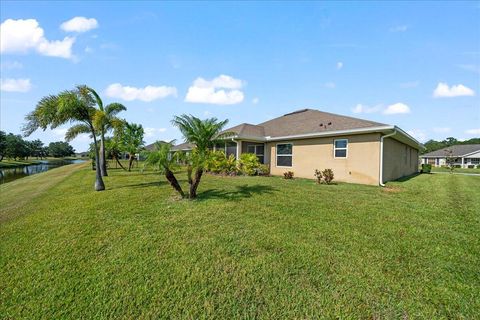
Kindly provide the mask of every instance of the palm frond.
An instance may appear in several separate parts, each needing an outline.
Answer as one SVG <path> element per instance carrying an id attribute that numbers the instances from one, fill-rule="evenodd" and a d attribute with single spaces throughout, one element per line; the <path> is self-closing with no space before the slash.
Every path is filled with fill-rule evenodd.
<path id="1" fill-rule="evenodd" d="M 91 129 L 88 125 L 84 124 L 76 124 L 78 125 L 74 125 L 68 129 L 65 135 L 65 139 L 66 141 L 70 141 L 72 140 L 80 134 L 86 133 L 90 133 L 91 135 Z"/>
<path id="2" fill-rule="evenodd" d="M 103 111 L 104 110 L 103 106 L 103 102 L 98 94 L 93 88 L 86 86 L 85 85 L 86 90 L 92 94 L 93 95 L 97 105 L 98 105 L 99 109 Z"/>
<path id="3" fill-rule="evenodd" d="M 127 109 L 123 104 L 119 103 L 109 103 L 105 108 L 105 113 L 110 117 L 116 116 L 116 115 L 122 111 L 126 111 Z"/>

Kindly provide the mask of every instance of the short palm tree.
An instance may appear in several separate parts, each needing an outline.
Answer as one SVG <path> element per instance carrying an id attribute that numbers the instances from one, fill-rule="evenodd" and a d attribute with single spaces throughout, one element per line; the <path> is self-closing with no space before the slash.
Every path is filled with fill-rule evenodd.
<path id="1" fill-rule="evenodd" d="M 63 91 L 57 95 L 50 95 L 43 98 L 36 105 L 35 110 L 29 113 L 26 117 L 26 122 L 22 130 L 27 137 L 39 128 L 44 130 L 49 127 L 53 129 L 63 124 L 72 122 L 77 123 L 68 129 L 65 138 L 68 142 L 81 133 L 89 133 L 93 139 L 95 147 L 96 174 L 95 187 L 96 191 L 104 190 L 105 188 L 100 169 L 99 155 L 97 137 L 98 133 L 94 125 L 94 119 L 98 111 L 95 107 L 95 99 L 87 87 L 82 85 L 77 87 L 73 90 Z"/>
<path id="2" fill-rule="evenodd" d="M 168 180 L 170 184 L 183 198 L 185 195 L 180 185 L 173 172 L 178 166 L 176 159 L 178 154 L 172 152 L 171 148 L 174 141 L 168 143 L 156 142 L 154 146 L 154 150 L 149 153 L 145 161 L 145 166 L 152 166 L 161 172 L 165 174 L 166 179 Z"/>
<path id="3" fill-rule="evenodd" d="M 185 139 L 185 141 L 195 145 L 195 147 L 187 162 L 187 166 L 188 182 L 190 187 L 189 194 L 189 199 L 195 199 L 197 196 L 197 189 L 200 183 L 204 170 L 205 160 L 207 159 L 209 151 L 219 139 L 224 138 L 232 134 L 229 132 L 222 132 L 223 129 L 228 122 L 228 120 L 219 121 L 215 118 L 211 118 L 203 120 L 193 116 L 184 114 L 184 115 L 174 117 L 172 124 L 179 128 Z M 193 171 L 194 173 L 194 177 L 192 177 Z"/>
<path id="4" fill-rule="evenodd" d="M 100 158 L 101 170 L 102 176 L 107 176 L 106 154 L 105 149 L 105 134 L 109 131 L 114 128 L 122 125 L 123 121 L 117 117 L 119 112 L 127 110 L 125 106 L 119 103 L 113 103 L 109 104 L 104 107 L 103 102 L 99 95 L 93 88 L 87 87 L 87 89 L 93 96 L 99 109 L 95 116 L 94 120 L 94 124 L 96 128 L 100 134 Z"/>
<path id="5" fill-rule="evenodd" d="M 121 135 L 120 141 L 122 147 L 129 155 L 129 162 L 128 171 L 131 171 L 132 164 L 136 157 L 136 154 L 141 152 L 143 148 L 144 144 L 143 138 L 144 136 L 144 130 L 142 126 L 138 124 L 125 122 L 123 128 Z"/>

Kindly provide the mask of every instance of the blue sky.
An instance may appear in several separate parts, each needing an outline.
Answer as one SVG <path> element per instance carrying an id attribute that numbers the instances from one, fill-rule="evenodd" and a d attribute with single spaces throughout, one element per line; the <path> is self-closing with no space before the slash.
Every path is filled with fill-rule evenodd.
<path id="1" fill-rule="evenodd" d="M 422 141 L 452 136 L 462 139 L 480 137 L 480 2 L 365 2 L 281 2 L 247 3 L 207 2 L 82 2 L 17 2 L 1 1 L 1 127 L 3 131 L 19 133 L 24 116 L 33 109 L 40 98 L 84 83 L 96 89 L 106 102 L 116 101 L 125 104 L 129 110 L 121 115 L 131 122 L 141 123 L 147 131 L 145 141 L 181 139 L 181 134 L 169 124 L 172 116 L 185 113 L 203 117 L 229 118 L 231 125 L 247 122 L 255 124 L 286 113 L 306 107 L 398 125 Z M 30 136 L 49 142 L 63 139 L 64 128 L 37 132 Z M 87 149 L 88 137 L 79 137 L 71 143 L 79 152 Z"/>

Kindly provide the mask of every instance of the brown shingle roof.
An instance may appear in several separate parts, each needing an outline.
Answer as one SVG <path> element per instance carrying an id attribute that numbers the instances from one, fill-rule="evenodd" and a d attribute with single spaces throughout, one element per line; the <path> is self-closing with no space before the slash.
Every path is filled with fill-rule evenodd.
<path id="1" fill-rule="evenodd" d="M 228 129 L 223 132 L 234 132 L 236 135 L 244 137 L 246 136 L 251 137 L 263 137 L 265 136 L 265 132 L 263 127 L 258 125 L 254 125 L 246 123 L 244 123 Z"/>
<path id="2" fill-rule="evenodd" d="M 283 136 L 307 134 L 314 133 L 331 131 L 357 129 L 371 127 L 386 126 L 386 124 L 351 117 L 334 114 L 311 109 L 302 109 L 262 123 L 258 125 L 263 127 L 265 132 L 265 136 L 276 137 Z"/>
<path id="3" fill-rule="evenodd" d="M 447 155 L 447 150 L 451 150 L 452 152 L 451 156 L 460 157 L 478 151 L 480 151 L 480 144 L 468 144 L 464 145 L 455 145 L 438 150 L 425 154 L 421 155 L 421 157 L 446 157 Z"/>
<path id="4" fill-rule="evenodd" d="M 193 144 L 185 142 L 185 143 L 180 144 L 175 146 L 173 146 L 171 150 L 174 151 L 188 150 L 192 150 L 194 146 Z"/>

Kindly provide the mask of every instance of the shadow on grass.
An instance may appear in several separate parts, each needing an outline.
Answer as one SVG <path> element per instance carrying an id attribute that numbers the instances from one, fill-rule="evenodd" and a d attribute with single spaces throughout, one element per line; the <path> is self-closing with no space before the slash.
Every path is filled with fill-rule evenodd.
<path id="1" fill-rule="evenodd" d="M 277 189 L 271 186 L 265 185 L 250 185 L 247 184 L 239 186 L 235 186 L 235 190 L 228 190 L 210 189 L 202 192 L 198 194 L 198 200 L 218 199 L 231 200 L 236 200 L 244 198 L 249 198 L 256 194 L 270 194 L 277 190 Z"/>
<path id="2" fill-rule="evenodd" d="M 154 182 L 149 182 L 133 184 L 119 186 L 117 187 L 107 188 L 112 190 L 114 189 L 131 188 L 133 189 L 138 188 L 157 187 L 159 187 L 168 184 L 166 181 L 152 181 Z"/>
<path id="3" fill-rule="evenodd" d="M 423 173 L 415 173 L 413 174 L 408 176 L 402 177 L 394 181 L 399 182 L 405 182 L 410 180 L 411 179 L 415 178 Z"/>

